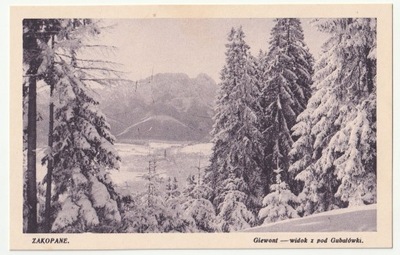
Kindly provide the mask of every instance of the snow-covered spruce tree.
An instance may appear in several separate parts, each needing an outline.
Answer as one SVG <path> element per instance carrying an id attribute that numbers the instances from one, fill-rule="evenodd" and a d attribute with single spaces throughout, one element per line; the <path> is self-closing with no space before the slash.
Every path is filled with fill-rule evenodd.
<path id="1" fill-rule="evenodd" d="M 297 189 L 297 183 L 288 175 L 289 161 L 289 152 L 296 137 L 292 136 L 291 129 L 296 122 L 296 118 L 305 108 L 308 100 L 311 94 L 310 86 L 311 82 L 313 58 L 304 42 L 304 36 L 299 19 L 289 18 L 275 19 L 275 25 L 272 30 L 269 51 L 266 57 L 266 66 L 265 73 L 261 76 L 264 81 L 264 86 L 262 89 L 262 101 L 265 114 L 261 122 L 263 126 L 263 132 L 265 136 L 265 158 L 264 179 L 268 180 L 267 185 L 273 182 L 273 169 L 282 169 L 281 177 L 284 182 L 288 183 L 291 189 Z M 269 193 L 268 186 L 266 192 Z"/>
<path id="2" fill-rule="evenodd" d="M 260 92 L 260 96 L 258 98 L 258 103 L 262 109 L 263 114 L 265 111 L 266 99 L 263 95 L 263 91 L 265 86 L 266 76 L 268 68 L 267 53 L 260 50 L 257 57 L 250 57 L 250 64 L 254 67 L 252 77 L 254 83 L 258 88 Z M 263 133 L 264 138 L 260 140 L 261 145 L 262 149 L 263 160 L 261 162 L 261 178 L 260 178 L 262 185 L 260 193 L 261 194 L 259 200 L 262 206 L 262 199 L 269 191 L 269 187 L 273 182 L 272 175 L 266 173 L 269 173 L 270 164 L 266 159 L 266 149 L 270 144 Z M 264 114 L 258 119 L 257 125 L 259 130 L 263 132 L 267 124 L 267 119 Z"/>
<path id="3" fill-rule="evenodd" d="M 167 226 L 164 229 L 165 232 L 197 232 L 194 220 L 189 216 L 185 212 L 185 204 L 188 198 L 179 191 L 178 182 L 175 176 L 174 178 L 169 177 L 167 181 L 166 190 L 165 189 L 166 195 L 165 201 L 166 209 L 166 214 L 164 226 Z"/>
<path id="4" fill-rule="evenodd" d="M 207 198 L 210 192 L 210 188 L 204 182 L 201 174 L 199 169 L 199 173 L 196 175 L 190 175 L 187 179 L 187 184 L 185 189 L 183 192 L 183 200 L 184 202 L 182 207 L 185 219 L 191 219 L 191 222 L 193 222 L 192 232 L 213 232 L 216 230 L 215 221 L 215 211 L 214 207 L 211 202 Z"/>
<path id="5" fill-rule="evenodd" d="M 96 35 L 99 31 L 96 25 L 89 20 L 60 20 L 61 29 L 52 47 L 45 48 L 48 66 L 51 70 L 54 88 L 54 92 L 51 99 L 54 104 L 54 117 L 53 144 L 52 148 L 48 148 L 44 161 L 53 160 L 53 173 L 54 185 L 52 213 L 54 219 L 51 230 L 57 232 L 108 231 L 104 227 L 120 222 L 121 218 L 116 201 L 117 197 L 109 175 L 109 171 L 118 168 L 119 157 L 113 147 L 114 139 L 104 116 L 97 108 L 98 102 L 90 88 L 93 76 L 96 75 L 96 80 L 107 80 L 97 72 L 91 73 L 86 70 L 101 70 L 112 74 L 113 70 L 100 65 L 107 62 L 93 60 L 79 59 L 78 55 L 86 45 L 88 37 Z"/>
<path id="6" fill-rule="evenodd" d="M 304 188 L 300 196 L 302 203 L 301 209 L 307 214 L 328 210 L 337 207 L 351 206 L 376 202 L 376 19 L 362 18 L 316 20 L 315 23 L 319 30 L 332 35 L 324 45 L 323 53 L 316 65 L 316 70 L 313 87 L 315 91 L 308 104 L 307 109 L 298 119 L 298 123 L 293 129 L 300 137 L 293 147 L 291 154 L 295 160 L 290 171 L 297 174 L 297 179 L 304 181 Z"/>
<path id="7" fill-rule="evenodd" d="M 292 128 L 294 136 L 299 136 L 298 140 L 294 143 L 289 155 L 292 161 L 292 163 L 289 168 L 289 172 L 293 174 L 297 180 L 301 181 L 304 184 L 302 189 L 298 195 L 299 205 L 297 209 L 302 216 L 306 216 L 319 211 L 325 211 L 325 205 L 333 202 L 329 201 L 332 197 L 324 195 L 332 194 L 332 191 L 317 192 L 318 187 L 320 186 L 318 177 L 315 173 L 312 165 L 313 161 L 313 153 L 314 155 L 313 144 L 316 138 L 311 133 L 311 125 L 309 116 L 310 116 L 314 109 L 310 99 L 310 102 L 305 110 L 297 117 L 297 122 Z M 331 175 L 329 179 L 331 183 L 331 187 L 336 187 L 337 180 Z M 301 173 L 296 176 L 300 171 Z"/>
<path id="8" fill-rule="evenodd" d="M 171 200 L 173 200 L 180 196 L 180 192 L 178 188 L 178 182 L 175 176 L 174 178 L 168 177 L 166 187 L 166 201 Z"/>
<path id="9" fill-rule="evenodd" d="M 271 193 L 265 196 L 263 200 L 263 204 L 264 208 L 261 209 L 258 215 L 260 221 L 263 221 L 264 224 L 275 222 L 287 219 L 299 217 L 298 213 L 293 207 L 297 202 L 297 198 L 290 190 L 288 186 L 285 182 L 281 180 L 281 175 L 282 169 L 276 169 L 274 171 L 276 175 L 276 180 L 275 184 L 271 185 Z"/>
<path id="10" fill-rule="evenodd" d="M 221 203 L 218 206 L 218 214 L 216 219 L 217 231 L 228 232 L 236 231 L 254 226 L 256 222 L 256 218 L 254 214 L 246 207 L 245 203 L 248 195 L 243 191 L 243 187 L 247 188 L 247 184 L 244 182 L 243 178 L 238 177 L 234 170 L 232 169 L 229 174 L 227 179 L 224 180 L 222 184 L 224 187 L 223 193 L 220 195 L 223 199 Z"/>
<path id="11" fill-rule="evenodd" d="M 249 64 L 249 46 L 245 43 L 242 28 L 231 29 L 226 46 L 226 63 L 221 72 L 221 82 L 216 107 L 215 121 L 212 133 L 214 145 L 212 151 L 211 161 L 206 174 L 206 182 L 214 192 L 211 198 L 221 221 L 224 221 L 224 231 L 237 230 L 242 227 L 254 224 L 254 217 L 247 216 L 257 213 L 261 205 L 260 194 L 262 187 L 260 179 L 263 154 L 261 143 L 262 135 L 257 126 L 259 116 L 262 112 L 261 106 L 257 103 L 260 93 L 251 76 L 254 72 L 253 66 Z M 235 207 L 223 206 L 231 199 L 233 194 L 240 194 L 240 204 L 232 203 Z M 234 226 L 235 220 L 241 221 L 243 220 L 247 223 Z M 243 218 L 230 219 L 241 216 L 236 214 L 236 210 L 241 210 Z M 236 184 L 227 186 L 230 181 Z"/>
<path id="12" fill-rule="evenodd" d="M 137 227 L 137 232 L 142 233 L 151 233 L 164 232 L 164 228 L 162 222 L 165 218 L 166 212 L 165 201 L 160 190 L 163 180 L 157 171 L 157 162 L 155 158 L 149 160 L 148 173 L 142 176 L 146 181 L 145 191 L 140 195 L 138 196 L 137 203 L 138 207 L 137 210 L 139 214 L 141 214 L 140 218 L 138 217 Z"/>
<path id="13" fill-rule="evenodd" d="M 53 174 L 55 190 L 54 197 L 57 216 L 52 226 L 52 231 L 66 231 L 71 232 L 88 231 L 93 227 L 99 225 L 109 225 L 112 221 L 117 222 L 121 220 L 116 201 L 117 196 L 114 190 L 109 174 L 110 170 L 118 168 L 119 157 L 113 147 L 114 138 L 110 132 L 109 127 L 105 120 L 105 116 L 100 113 L 95 106 L 97 102 L 90 97 L 87 89 L 75 76 L 69 76 L 73 72 L 65 65 L 63 71 L 70 77 L 63 77 L 58 84 L 58 92 L 61 97 L 60 105 L 56 105 L 54 136 L 54 146 L 52 150 L 54 161 L 54 170 Z"/>

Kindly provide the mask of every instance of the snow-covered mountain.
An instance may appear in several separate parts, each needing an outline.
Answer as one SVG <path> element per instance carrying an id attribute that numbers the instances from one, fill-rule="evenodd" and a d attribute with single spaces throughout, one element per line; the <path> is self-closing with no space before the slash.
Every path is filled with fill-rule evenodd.
<path id="1" fill-rule="evenodd" d="M 166 73 L 162 74 L 158 74 L 136 82 L 132 85 L 123 85 L 116 87 L 97 90 L 100 95 L 100 108 L 107 117 L 114 134 L 120 142 L 128 142 L 132 140 L 144 140 L 148 139 L 167 140 L 177 140 L 205 141 L 209 139 L 209 134 L 213 123 L 212 118 L 214 113 L 213 108 L 217 87 L 216 83 L 206 74 L 201 74 L 194 78 L 189 78 L 186 74 L 178 73 Z"/>
<path id="2" fill-rule="evenodd" d="M 205 74 L 200 74 L 194 78 L 182 73 L 164 73 L 157 74 L 129 85 L 125 84 L 112 87 L 95 87 L 94 92 L 100 102 L 99 108 L 107 116 L 107 121 L 111 126 L 111 130 L 119 142 L 128 142 L 136 140 L 197 141 L 209 141 L 209 134 L 212 128 L 214 111 L 213 110 L 214 102 L 216 97 L 217 85 L 214 80 Z M 49 90 L 45 84 L 38 93 L 38 108 L 41 121 L 38 121 L 38 141 L 41 146 L 47 144 Z"/>

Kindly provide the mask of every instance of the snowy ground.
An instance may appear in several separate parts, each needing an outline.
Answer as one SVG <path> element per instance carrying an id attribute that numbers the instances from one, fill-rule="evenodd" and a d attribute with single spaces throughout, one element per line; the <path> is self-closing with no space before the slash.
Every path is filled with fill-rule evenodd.
<path id="1" fill-rule="evenodd" d="M 149 160 L 156 158 L 157 173 L 165 179 L 169 177 L 176 177 L 178 181 L 181 190 L 185 184 L 188 175 L 197 173 L 197 168 L 200 160 L 200 167 L 204 168 L 208 163 L 209 156 L 211 152 L 212 143 L 195 143 L 175 142 L 151 141 L 149 142 L 139 142 L 136 144 L 116 144 L 116 148 L 122 159 L 120 170 L 112 173 L 112 178 L 117 187 L 120 192 L 134 194 L 144 190 L 145 181 L 141 176 L 148 171 Z"/>
<path id="2" fill-rule="evenodd" d="M 376 222 L 376 205 L 367 205 L 369 206 L 364 206 L 342 209 L 335 210 L 297 219 L 292 219 L 244 230 L 244 232 L 340 232 L 360 232 L 377 231 Z"/>

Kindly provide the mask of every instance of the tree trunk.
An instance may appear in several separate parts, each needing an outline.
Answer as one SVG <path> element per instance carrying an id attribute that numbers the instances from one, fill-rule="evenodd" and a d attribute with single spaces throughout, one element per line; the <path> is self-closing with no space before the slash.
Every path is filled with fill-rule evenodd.
<path id="1" fill-rule="evenodd" d="M 54 165 L 52 149 L 53 147 L 53 140 L 54 118 L 54 108 L 53 97 L 54 83 L 54 79 L 50 79 L 49 83 L 50 87 L 50 94 L 49 115 L 49 119 L 48 142 L 48 146 L 51 151 L 48 156 L 47 163 L 46 187 L 45 209 L 44 232 L 46 233 L 50 233 L 51 227 L 51 202 L 52 194 L 51 196 L 52 182 L 52 176 Z M 53 49 L 54 47 L 54 35 L 52 35 L 51 42 Z"/>
<path id="2" fill-rule="evenodd" d="M 45 214 L 45 219 L 44 230 L 46 233 L 50 233 L 51 227 L 51 191 L 52 183 L 53 161 L 53 156 L 51 151 L 49 156 L 48 154 L 47 168 L 46 183 L 46 191 Z M 54 105 L 52 101 L 54 86 L 53 84 L 50 84 L 50 97 L 51 101 L 49 107 L 49 119 L 48 142 L 48 146 L 51 150 L 53 147 L 53 138 L 54 116 Z"/>
<path id="3" fill-rule="evenodd" d="M 28 116 L 27 139 L 27 196 L 28 212 L 28 216 L 27 233 L 38 233 L 37 214 L 37 202 L 36 161 L 36 122 L 37 118 L 36 103 L 36 78 L 35 74 L 37 73 L 37 68 L 31 68 L 36 70 L 31 70 L 33 71 L 28 74 L 32 75 L 29 80 L 28 105 Z"/>

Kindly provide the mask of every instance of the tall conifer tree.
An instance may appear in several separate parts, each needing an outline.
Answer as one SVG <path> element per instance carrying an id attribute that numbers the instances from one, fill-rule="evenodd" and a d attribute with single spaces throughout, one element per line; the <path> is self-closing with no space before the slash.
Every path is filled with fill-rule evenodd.
<path id="1" fill-rule="evenodd" d="M 261 113 L 261 106 L 257 103 L 260 92 L 253 79 L 254 69 L 249 60 L 249 46 L 245 43 L 242 28 L 231 29 L 226 46 L 226 63 L 221 72 L 221 82 L 216 109 L 215 122 L 212 133 L 214 146 L 210 166 L 207 173 L 206 179 L 214 191 L 213 202 L 216 207 L 221 228 L 224 231 L 236 230 L 255 224 L 254 216 L 261 204 L 259 191 L 261 186 L 260 180 L 262 151 L 261 143 L 262 135 L 257 126 L 257 122 Z"/>
<path id="2" fill-rule="evenodd" d="M 324 51 L 316 65 L 315 82 L 313 86 L 315 92 L 309 102 L 306 110 L 300 116 L 296 125 L 293 129 L 296 135 L 301 136 L 294 145 L 291 153 L 295 161 L 290 170 L 297 175 L 297 179 L 304 181 L 304 188 L 300 196 L 302 209 L 304 214 L 310 214 L 316 212 L 329 210 L 339 206 L 367 204 L 376 202 L 376 19 L 360 18 L 317 20 L 316 25 L 322 31 L 332 35 L 324 45 Z"/>
<path id="3" fill-rule="evenodd" d="M 53 145 L 49 147 L 43 160 L 54 167 L 47 175 L 46 181 L 48 194 L 52 194 L 49 188 L 54 187 L 54 193 L 46 198 L 46 215 L 51 216 L 52 224 L 51 231 L 57 231 L 76 232 L 89 230 L 102 231 L 98 226 L 105 226 L 111 222 L 119 222 L 121 219 L 116 201 L 117 195 L 114 191 L 109 172 L 114 169 L 118 168 L 119 157 L 113 147 L 115 139 L 111 133 L 105 117 L 97 108 L 98 102 L 95 95 L 91 90 L 91 83 L 96 82 L 101 84 L 106 83 L 116 71 L 106 65 L 107 61 L 100 61 L 77 58 L 83 48 L 88 45 L 87 39 L 99 33 L 97 25 L 90 20 L 84 19 L 62 19 L 58 21 L 59 31 L 53 35 L 52 44 L 43 46 L 42 50 L 44 58 L 42 65 L 46 72 L 45 81 L 54 89 L 50 101 L 54 106 L 54 120 L 50 118 L 50 122 L 54 121 L 54 129 L 49 131 L 49 136 L 53 141 Z M 46 218 L 46 226 L 50 225 L 50 217 Z M 50 182 L 54 177 L 54 185 Z M 51 196 L 53 201 L 48 201 Z"/>
<path id="4" fill-rule="evenodd" d="M 310 86 L 312 82 L 311 80 L 313 59 L 304 41 L 303 31 L 299 19 L 289 18 L 275 19 L 275 25 L 272 30 L 269 51 L 265 59 L 266 67 L 262 76 L 264 83 L 262 101 L 264 107 L 265 115 L 261 123 L 264 125 L 263 130 L 265 137 L 265 160 L 264 177 L 267 181 L 266 185 L 268 185 L 266 192 L 268 193 L 269 186 L 273 181 L 273 170 L 281 169 L 281 174 L 282 181 L 287 183 L 295 190 L 297 185 L 288 174 L 289 163 L 289 152 L 296 137 L 292 136 L 291 129 L 295 123 L 297 117 L 305 108 L 308 100 L 311 94 Z"/>

